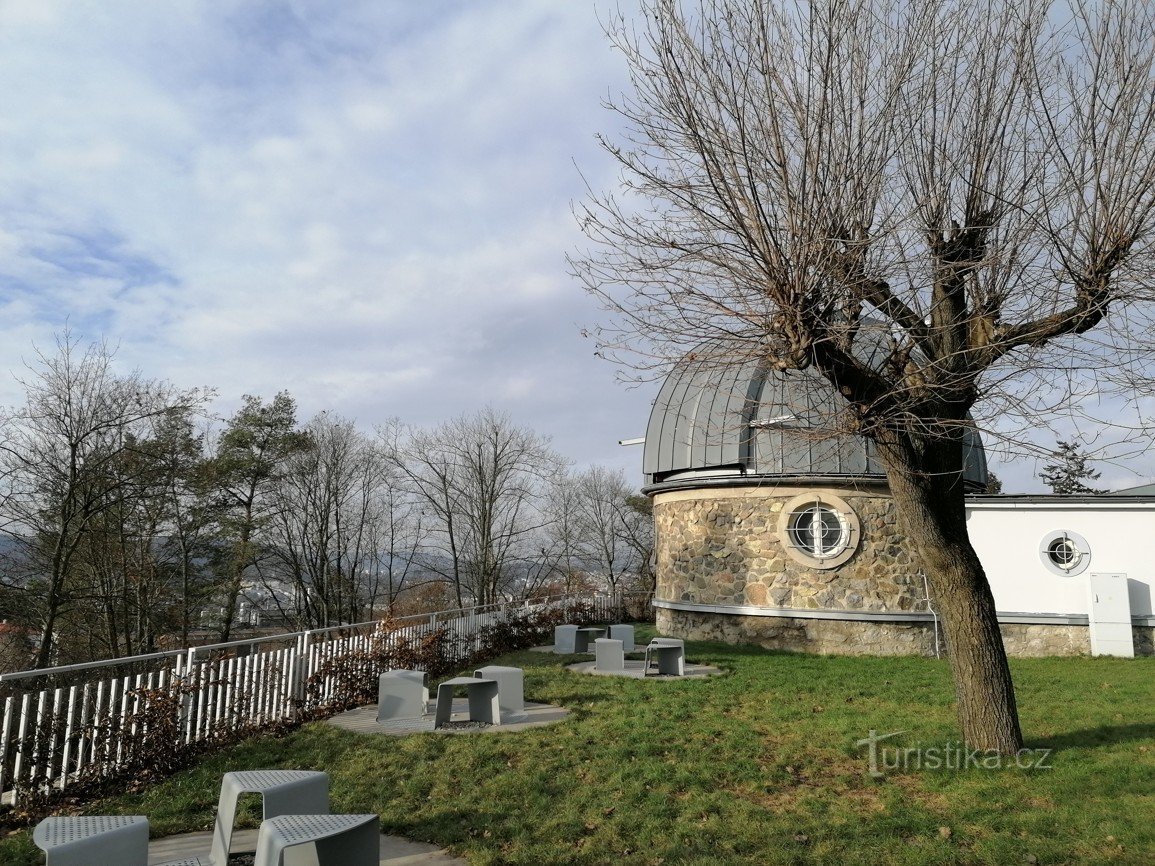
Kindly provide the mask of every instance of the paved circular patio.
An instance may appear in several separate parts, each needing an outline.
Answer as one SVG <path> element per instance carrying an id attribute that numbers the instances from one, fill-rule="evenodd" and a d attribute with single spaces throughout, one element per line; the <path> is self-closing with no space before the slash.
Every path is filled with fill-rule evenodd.
<path id="1" fill-rule="evenodd" d="M 402 837 L 381 835 L 380 866 L 468 866 L 467 861 L 453 857 L 442 849 L 430 844 L 411 841 Z M 207 865 L 212 839 L 212 832 L 182 834 L 151 840 L 149 844 L 149 866 L 186 858 L 198 857 Z M 235 852 L 254 852 L 256 847 L 257 829 L 234 831 L 233 838 L 234 857 L 230 857 L 230 865 L 235 858 L 240 863 L 244 859 L 235 857 Z"/>
<path id="2" fill-rule="evenodd" d="M 377 705 L 372 704 L 344 712 L 326 720 L 328 724 L 360 734 L 389 735 L 396 736 L 422 732 L 454 734 L 513 732 L 557 723 L 568 716 L 568 710 L 560 707 L 526 701 L 523 714 L 514 720 L 500 725 L 486 725 L 474 727 L 453 727 L 434 729 L 434 719 L 432 713 L 420 718 L 396 720 L 379 724 L 376 719 Z M 468 717 L 468 699 L 454 698 L 452 722 L 460 723 Z"/>

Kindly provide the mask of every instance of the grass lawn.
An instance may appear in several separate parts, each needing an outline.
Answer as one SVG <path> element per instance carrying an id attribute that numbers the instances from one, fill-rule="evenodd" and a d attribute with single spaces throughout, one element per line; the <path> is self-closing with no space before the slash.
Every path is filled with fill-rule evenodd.
<path id="1" fill-rule="evenodd" d="M 526 698 L 568 707 L 572 715 L 559 725 L 516 733 L 473 735 L 363 736 L 312 723 L 283 738 L 259 737 L 213 756 L 147 793 L 87 804 L 86 813 L 148 814 L 155 836 L 211 828 L 221 774 L 227 770 L 278 767 L 328 770 L 332 778 L 333 812 L 379 812 L 384 831 L 439 844 L 477 864 L 849 863 L 853 864 L 992 863 L 1155 863 L 1155 661 L 1074 658 L 1012 661 L 1027 746 L 1049 750 L 1046 769 L 930 769 L 911 766 L 869 776 L 867 749 L 855 744 L 870 732 L 906 731 L 878 746 L 940 748 L 957 738 L 948 663 L 935 660 L 797 656 L 709 643 L 689 643 L 688 657 L 724 668 L 726 675 L 707 680 L 660 682 L 574 675 L 563 669 L 569 658 L 525 652 L 496 661 L 526 668 Z M 41 863 L 27 832 L 0 841 L 0 864 Z M 880 753 L 883 764 L 894 763 L 894 751 Z"/>

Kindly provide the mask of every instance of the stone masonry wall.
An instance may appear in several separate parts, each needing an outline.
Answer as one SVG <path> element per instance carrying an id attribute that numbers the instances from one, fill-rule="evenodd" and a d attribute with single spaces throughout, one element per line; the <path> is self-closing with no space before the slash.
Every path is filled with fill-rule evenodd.
<path id="1" fill-rule="evenodd" d="M 860 491 L 778 486 L 666 492 L 654 495 L 656 537 L 657 598 L 672 601 L 795 608 L 885 611 L 918 610 L 925 591 L 896 521 L 894 503 L 882 487 Z M 841 567 L 828 570 L 810 568 L 788 557 L 776 532 L 784 503 L 803 492 L 830 492 L 844 499 L 857 514 L 862 531 L 857 553 Z"/>
<path id="2" fill-rule="evenodd" d="M 779 486 L 668 491 L 654 495 L 655 543 L 657 574 L 656 599 L 673 602 L 762 607 L 888 612 L 924 610 L 925 589 L 896 518 L 893 501 L 882 486 L 850 491 L 783 485 Z M 879 655 L 934 655 L 935 641 L 932 622 L 896 623 L 771 616 L 750 616 L 657 608 L 657 623 L 660 633 L 687 639 L 756 644 L 767 648 L 824 654 Z M 778 534 L 779 517 L 786 502 L 803 493 L 831 494 L 845 500 L 857 515 L 862 533 L 855 555 L 840 567 L 824 570 L 805 566 L 786 554 Z M 1000 626 L 1008 655 L 1022 657 L 1079 655 L 1090 653 L 1088 626 L 1008 623 Z M 1134 627 L 1136 655 L 1155 655 L 1155 627 Z"/>

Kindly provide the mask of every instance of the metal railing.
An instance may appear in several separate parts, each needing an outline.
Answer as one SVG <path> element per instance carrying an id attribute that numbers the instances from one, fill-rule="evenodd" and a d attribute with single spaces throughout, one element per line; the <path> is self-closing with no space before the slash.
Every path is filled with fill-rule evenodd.
<path id="1" fill-rule="evenodd" d="M 619 615 L 630 598 L 589 596 L 553 598 L 439 612 L 394 620 L 384 632 L 379 620 L 110 660 L 0 674 L 3 714 L 0 720 L 0 794 L 4 803 L 19 804 L 28 794 L 58 791 L 79 779 L 105 776 L 141 760 L 142 752 L 174 752 L 193 743 L 204 743 L 296 719 L 306 710 L 321 707 L 338 696 L 343 675 L 376 682 L 364 661 L 375 644 L 395 645 L 441 632 L 453 663 L 475 657 L 484 627 L 545 608 L 578 609 L 596 622 Z"/>

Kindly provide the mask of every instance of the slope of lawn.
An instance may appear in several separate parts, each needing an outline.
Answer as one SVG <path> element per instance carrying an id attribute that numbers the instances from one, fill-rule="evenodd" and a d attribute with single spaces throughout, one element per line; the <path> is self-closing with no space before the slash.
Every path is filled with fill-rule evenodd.
<path id="1" fill-rule="evenodd" d="M 913 766 L 869 776 L 866 749 L 855 744 L 870 733 L 904 732 L 879 746 L 940 748 L 957 737 L 947 662 L 915 658 L 848 658 L 801 656 L 707 643 L 690 643 L 688 656 L 724 668 L 725 676 L 696 681 L 644 681 L 574 675 L 563 668 L 571 658 L 526 652 L 504 657 L 496 663 L 525 667 L 527 698 L 568 707 L 572 715 L 559 725 L 513 733 L 365 737 L 314 722 L 281 738 L 259 737 L 217 754 L 146 793 L 85 804 L 85 813 L 148 814 L 155 836 L 211 828 L 221 773 L 228 770 L 273 767 L 323 769 L 331 774 L 333 811 L 380 813 L 384 831 L 439 844 L 477 864 L 845 863 L 850 864 L 987 863 L 1155 863 L 1155 660 L 1073 659 L 1018 660 L 1012 663 L 1028 747 L 1050 750 L 1043 768 L 920 769 Z M 0 841 L 0 863 L 42 863 L 26 831 Z M 1023 763 L 1036 763 L 1044 754 L 1033 751 Z"/>

